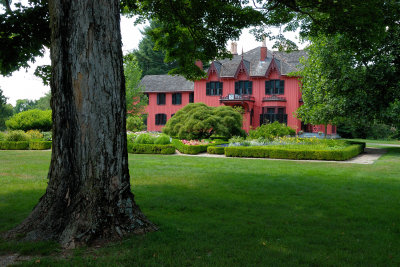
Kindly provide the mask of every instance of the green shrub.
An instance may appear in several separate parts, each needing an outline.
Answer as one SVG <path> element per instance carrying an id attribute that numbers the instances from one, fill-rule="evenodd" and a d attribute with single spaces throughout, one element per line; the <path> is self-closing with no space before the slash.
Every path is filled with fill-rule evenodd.
<path id="1" fill-rule="evenodd" d="M 15 141 L 13 142 L 22 141 L 29 141 L 30 137 L 24 131 L 20 130 L 15 130 L 17 131 L 10 131 L 6 136 L 5 140 L 8 141 Z"/>
<path id="2" fill-rule="evenodd" d="M 154 144 L 155 138 L 155 137 L 149 134 L 145 133 L 141 134 L 135 138 L 134 143 L 135 144 Z"/>
<path id="3" fill-rule="evenodd" d="M 6 125 L 8 129 L 15 130 L 20 130 L 27 131 L 33 129 L 35 129 L 43 131 L 47 131 L 51 130 L 52 126 L 52 114 L 50 109 L 45 111 L 36 109 L 26 111 L 16 114 L 6 121 Z"/>
<path id="4" fill-rule="evenodd" d="M 266 158 L 293 159 L 320 160 L 346 160 L 354 157 L 363 152 L 365 147 L 365 143 L 353 143 L 345 147 L 339 149 L 331 150 L 309 150 L 297 148 L 297 149 L 281 147 L 258 146 L 250 147 L 225 147 L 225 155 L 229 157 L 243 157 Z"/>
<path id="5" fill-rule="evenodd" d="M 29 136 L 30 139 L 41 139 L 43 138 L 43 134 L 41 133 L 39 132 L 41 131 L 35 130 L 30 130 L 25 133 Z"/>
<path id="6" fill-rule="evenodd" d="M 170 144 L 169 145 L 153 144 L 140 144 L 128 143 L 128 151 L 129 153 L 140 154 L 174 154 L 175 152 L 175 146 Z"/>
<path id="7" fill-rule="evenodd" d="M 25 150 L 29 149 L 29 141 L 0 141 L 0 150 Z"/>
<path id="8" fill-rule="evenodd" d="M 42 132 L 43 136 L 42 140 L 43 139 L 45 141 L 52 141 L 52 132 L 50 131 L 48 132 Z"/>
<path id="9" fill-rule="evenodd" d="M 29 149 L 32 150 L 44 150 L 51 149 L 52 143 L 51 141 L 32 141 L 32 139 L 29 143 Z"/>
<path id="10" fill-rule="evenodd" d="M 171 144 L 170 137 L 166 135 L 161 135 L 155 139 L 154 144 L 158 144 L 163 145 Z"/>
<path id="11" fill-rule="evenodd" d="M 135 132 L 144 130 L 145 128 L 145 126 L 143 120 L 141 116 L 129 116 L 126 120 L 126 128 L 127 130 Z"/>
<path id="12" fill-rule="evenodd" d="M 2 132 L 0 132 L 0 141 L 4 141 L 6 136 L 6 134 Z"/>
<path id="13" fill-rule="evenodd" d="M 225 147 L 212 146 L 208 146 L 207 149 L 207 153 L 212 154 L 224 154 L 225 152 Z"/>
<path id="14" fill-rule="evenodd" d="M 274 122 L 269 124 L 265 124 L 259 127 L 254 130 L 250 130 L 249 132 L 248 139 L 259 139 L 272 140 L 277 137 L 290 136 L 295 136 L 296 133 L 295 130 L 290 127 L 276 121 Z"/>
<path id="15" fill-rule="evenodd" d="M 211 146 L 211 144 L 205 145 L 187 145 L 183 144 L 180 140 L 174 139 L 171 141 L 178 151 L 184 154 L 197 154 L 208 151 L 207 150 L 207 146 Z"/>

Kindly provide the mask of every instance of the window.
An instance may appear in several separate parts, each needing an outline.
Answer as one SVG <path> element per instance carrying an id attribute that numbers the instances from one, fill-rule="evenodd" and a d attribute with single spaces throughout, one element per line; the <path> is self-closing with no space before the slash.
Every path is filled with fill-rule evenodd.
<path id="1" fill-rule="evenodd" d="M 166 118 L 167 118 L 166 114 L 162 114 L 162 113 L 160 114 L 156 114 L 155 117 L 155 125 L 165 125 L 166 123 Z"/>
<path id="2" fill-rule="evenodd" d="M 190 93 L 189 96 L 189 103 L 194 103 L 194 93 Z"/>
<path id="3" fill-rule="evenodd" d="M 165 105 L 166 99 L 166 94 L 164 93 L 158 93 L 157 96 L 157 105 Z"/>
<path id="4" fill-rule="evenodd" d="M 182 101 L 182 97 L 181 93 L 173 93 L 172 96 L 172 104 L 175 105 L 181 105 Z"/>
<path id="5" fill-rule="evenodd" d="M 222 95 L 223 91 L 223 83 L 221 82 L 207 82 L 206 85 L 206 95 L 212 96 L 217 95 Z"/>
<path id="6" fill-rule="evenodd" d="M 265 82 L 265 94 L 268 95 L 284 94 L 284 80 L 271 80 Z"/>
<path id="7" fill-rule="evenodd" d="M 263 107 L 263 111 L 261 115 L 260 113 L 260 125 L 268 123 L 272 123 L 276 121 L 280 122 L 278 123 L 283 123 L 287 124 L 287 116 L 285 107 Z"/>
<path id="8" fill-rule="evenodd" d="M 252 93 L 252 81 L 237 81 L 239 82 L 235 82 L 235 94 L 240 95 L 251 95 Z"/>

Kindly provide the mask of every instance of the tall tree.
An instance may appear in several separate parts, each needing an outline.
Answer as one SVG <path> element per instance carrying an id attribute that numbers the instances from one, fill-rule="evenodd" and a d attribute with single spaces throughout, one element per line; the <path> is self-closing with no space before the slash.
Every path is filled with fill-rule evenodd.
<path id="1" fill-rule="evenodd" d="M 13 109 L 11 105 L 9 104 L 7 104 L 7 99 L 3 94 L 3 92 L 1 88 L 0 89 L 0 130 L 4 130 L 5 128 L 5 122 L 13 113 Z"/>
<path id="2" fill-rule="evenodd" d="M 139 43 L 138 48 L 131 53 L 136 57 L 136 58 L 140 68 L 142 71 L 142 77 L 146 75 L 166 74 L 171 70 L 178 66 L 175 61 L 168 63 L 164 62 L 165 56 L 165 52 L 159 50 L 155 50 L 155 44 L 150 35 L 149 32 L 154 29 L 161 26 L 159 22 L 158 24 L 152 20 L 149 26 L 145 27 L 142 33 L 143 37 Z"/>
<path id="3" fill-rule="evenodd" d="M 51 104 L 53 112 L 53 141 L 51 162 L 48 176 L 49 182 L 45 193 L 30 215 L 18 226 L 8 233 L 9 238 L 23 233 L 28 240 L 44 240 L 51 239 L 59 241 L 64 247 L 74 247 L 79 244 L 86 243 L 98 238 L 119 238 L 129 233 L 139 233 L 155 230 L 155 226 L 147 220 L 135 203 L 131 190 L 128 163 L 125 118 L 126 113 L 125 100 L 125 85 L 122 56 L 120 28 L 119 1 L 72 1 L 50 0 L 49 5 L 51 33 L 51 52 L 52 70 L 51 81 L 52 95 Z"/>

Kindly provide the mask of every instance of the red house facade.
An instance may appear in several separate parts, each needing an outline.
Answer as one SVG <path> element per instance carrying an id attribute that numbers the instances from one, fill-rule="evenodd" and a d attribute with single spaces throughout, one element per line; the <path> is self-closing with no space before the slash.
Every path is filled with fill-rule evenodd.
<path id="1" fill-rule="evenodd" d="M 298 77 L 288 76 L 291 72 L 296 71 L 300 57 L 306 56 L 305 51 L 297 51 L 289 53 L 268 51 L 265 46 L 259 47 L 240 55 L 236 54 L 237 48 L 233 42 L 231 51 L 234 58 L 212 62 L 207 71 L 207 78 L 193 82 L 188 81 L 180 76 L 156 75 L 147 75 L 142 80 L 145 92 L 150 99 L 146 111 L 148 113 L 147 126 L 148 131 L 160 131 L 166 122 L 170 118 L 181 108 L 185 105 L 192 102 L 202 102 L 210 106 L 226 105 L 231 106 L 241 106 L 244 111 L 243 128 L 247 131 L 264 123 L 278 121 L 286 124 L 297 131 L 312 132 L 324 132 L 324 125 L 303 125 L 300 120 L 294 117 L 294 113 L 302 103 Z M 327 134 L 335 134 L 336 130 L 334 126 L 328 125 Z"/>

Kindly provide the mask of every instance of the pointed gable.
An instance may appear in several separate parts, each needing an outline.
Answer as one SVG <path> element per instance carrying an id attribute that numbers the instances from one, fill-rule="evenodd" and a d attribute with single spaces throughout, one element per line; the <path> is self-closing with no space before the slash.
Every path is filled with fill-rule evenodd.
<path id="1" fill-rule="evenodd" d="M 237 68 L 234 77 L 236 80 L 240 74 L 245 74 L 247 77 L 248 79 L 250 76 L 250 62 L 246 60 L 242 59 Z"/>
<path id="2" fill-rule="evenodd" d="M 267 72 L 266 70 L 265 77 L 269 78 L 268 77 L 275 71 L 277 71 L 279 76 L 281 75 L 281 71 L 280 68 L 281 62 L 275 58 L 274 57 L 268 67 Z"/>

